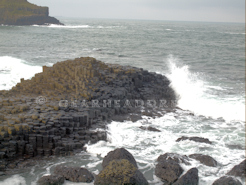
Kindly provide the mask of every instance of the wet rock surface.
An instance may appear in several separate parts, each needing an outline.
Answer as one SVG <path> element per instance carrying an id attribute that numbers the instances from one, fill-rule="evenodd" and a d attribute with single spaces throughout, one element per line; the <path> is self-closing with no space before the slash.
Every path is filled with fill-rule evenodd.
<path id="1" fill-rule="evenodd" d="M 210 142 L 209 139 L 204 138 L 200 137 L 190 137 L 182 136 L 182 137 L 177 139 L 176 142 L 185 141 L 183 140 L 188 140 L 201 143 L 212 144 L 211 140 Z"/>
<path id="2" fill-rule="evenodd" d="M 213 183 L 212 185 L 242 185 L 242 183 L 237 179 L 233 177 L 228 176 L 224 176 L 218 179 L 214 182 Z"/>
<path id="3" fill-rule="evenodd" d="M 133 67 L 107 64 L 90 57 L 84 57 L 73 60 L 68 60 L 54 64 L 53 67 L 43 67 L 43 72 L 35 75 L 32 79 L 28 80 L 21 79 L 21 82 L 8 91 L 0 91 L 0 170 L 4 170 L 9 166 L 14 168 L 18 164 L 18 160 L 28 159 L 36 156 L 66 156 L 85 149 L 84 146 L 87 142 L 94 143 L 100 140 L 107 140 L 105 128 L 107 123 L 111 121 L 113 117 L 123 115 L 123 119 L 128 118 L 129 114 L 134 115 L 132 119 L 139 119 L 142 114 L 140 110 L 146 107 L 146 114 L 157 115 L 159 111 L 172 110 L 176 104 L 174 100 L 176 99 L 174 91 L 169 87 L 170 81 L 164 76 L 146 71 L 142 69 Z M 17 161 L 14 165 L 10 165 L 13 161 Z"/>
<path id="4" fill-rule="evenodd" d="M 65 179 L 64 177 L 60 176 L 50 175 L 46 175 L 48 176 L 44 176 L 42 177 L 38 180 L 37 185 L 62 185 L 64 183 Z"/>
<path id="5" fill-rule="evenodd" d="M 199 161 L 203 164 L 207 166 L 214 167 L 218 166 L 217 165 L 217 161 L 210 156 L 201 154 L 193 154 L 189 155 L 189 157 Z"/>
<path id="6" fill-rule="evenodd" d="M 190 165 L 189 159 L 190 160 L 186 155 L 182 155 L 175 153 L 166 153 L 164 154 L 159 156 L 157 160 L 157 162 L 166 161 L 173 161 L 180 164 L 181 163 L 183 163 L 187 165 Z"/>
<path id="7" fill-rule="evenodd" d="M 198 173 L 198 169 L 197 168 L 193 168 L 189 170 L 174 183 L 172 184 L 175 185 L 198 185 L 199 181 Z"/>
<path id="8" fill-rule="evenodd" d="M 84 182 L 89 183 L 93 181 L 94 179 L 94 178 L 93 174 L 86 169 L 85 168 L 77 167 L 67 167 L 62 165 L 60 166 L 56 166 L 54 171 L 54 175 L 64 177 L 64 179 L 65 179 L 72 182 Z"/>
<path id="9" fill-rule="evenodd" d="M 246 160 L 243 161 L 239 164 L 233 167 L 227 174 L 227 175 L 240 177 L 245 178 L 246 174 Z"/>

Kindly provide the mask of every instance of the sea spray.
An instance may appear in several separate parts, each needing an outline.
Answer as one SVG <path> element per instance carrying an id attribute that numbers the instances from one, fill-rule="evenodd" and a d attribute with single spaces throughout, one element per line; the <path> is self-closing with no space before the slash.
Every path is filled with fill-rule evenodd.
<path id="1" fill-rule="evenodd" d="M 227 91 L 221 91 L 227 87 L 222 87 L 216 86 L 210 83 L 203 79 L 203 75 L 200 73 L 191 72 L 188 65 L 179 66 L 179 59 L 172 56 L 169 56 L 167 59 L 169 65 L 169 71 L 166 75 L 171 82 L 171 86 L 177 94 L 178 98 L 178 105 L 181 109 L 188 110 L 198 115 L 206 116 L 207 117 L 211 117 L 215 119 L 222 118 L 227 121 L 237 120 L 241 121 L 245 121 L 245 103 L 244 99 L 239 95 L 236 97 L 232 97 L 225 92 Z M 220 96 L 212 92 L 217 90 L 220 91 Z M 213 89 L 213 91 L 210 90 Z"/>
<path id="2" fill-rule="evenodd" d="M 40 66 L 33 66 L 26 64 L 24 60 L 8 56 L 3 56 L 1 57 L 0 58 L 0 80 L 1 78 L 0 85 L 0 90 L 8 90 L 10 89 L 18 83 L 19 83 L 21 78 L 28 79 L 29 79 L 37 73 L 42 72 L 42 67 Z"/>

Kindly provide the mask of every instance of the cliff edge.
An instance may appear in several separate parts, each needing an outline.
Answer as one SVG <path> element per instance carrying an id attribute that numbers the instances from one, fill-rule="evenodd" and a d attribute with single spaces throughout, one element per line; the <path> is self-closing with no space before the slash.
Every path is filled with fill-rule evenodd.
<path id="1" fill-rule="evenodd" d="M 56 24 L 63 25 L 60 21 L 53 17 L 49 17 L 49 11 L 48 7 L 43 7 L 35 5 L 30 3 L 26 0 L 0 0 L 0 24 L 9 25 L 31 25 L 35 24 L 39 25 L 52 24 Z"/>

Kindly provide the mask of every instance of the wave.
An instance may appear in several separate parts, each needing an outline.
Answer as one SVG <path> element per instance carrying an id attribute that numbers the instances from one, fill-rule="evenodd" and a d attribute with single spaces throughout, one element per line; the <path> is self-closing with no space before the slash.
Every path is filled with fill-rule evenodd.
<path id="1" fill-rule="evenodd" d="M 42 27 L 57 28 L 72 29 L 83 28 L 89 28 L 92 26 L 86 25 L 61 25 L 51 24 L 46 26 L 44 25 L 33 25 L 33 26 L 38 27 Z"/>
<path id="2" fill-rule="evenodd" d="M 121 26 L 99 26 L 101 25 L 97 26 L 83 25 L 61 25 L 51 24 L 49 25 L 33 25 L 31 26 L 37 27 L 41 27 L 56 28 L 71 29 L 76 29 L 87 28 L 91 28 L 106 29 L 117 28 Z"/>
<path id="3" fill-rule="evenodd" d="M 212 85 L 208 82 L 202 79 L 202 75 L 198 73 L 192 73 L 189 69 L 189 65 L 178 66 L 179 60 L 172 56 L 168 57 L 169 69 L 167 76 L 170 79 L 172 88 L 174 89 L 177 94 L 179 98 L 178 102 L 178 106 L 182 109 L 191 111 L 196 114 L 214 118 L 215 119 L 222 118 L 228 121 L 237 120 L 241 121 L 245 121 L 245 101 L 243 97 L 238 95 L 233 97 L 225 94 L 225 93 L 221 96 L 215 95 L 214 91 L 226 92 L 225 87 L 216 86 Z"/>
<path id="4" fill-rule="evenodd" d="M 25 63 L 25 61 L 21 59 L 16 58 L 9 56 L 3 56 L 1 57 L 0 58 L 0 77 L 1 81 L 0 84 L 0 90 L 9 90 L 19 82 L 21 78 L 28 79 L 29 79 L 34 76 L 34 74 L 41 72 L 42 72 L 42 67 L 40 66 L 31 66 Z"/>

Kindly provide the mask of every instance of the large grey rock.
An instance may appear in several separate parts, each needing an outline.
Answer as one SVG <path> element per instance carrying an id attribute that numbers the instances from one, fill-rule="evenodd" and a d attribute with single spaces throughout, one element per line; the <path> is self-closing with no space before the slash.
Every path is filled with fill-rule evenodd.
<path id="1" fill-rule="evenodd" d="M 228 176 L 224 176 L 218 179 L 214 182 L 213 183 L 212 185 L 242 185 L 242 184 L 238 179 Z"/>
<path id="2" fill-rule="evenodd" d="M 217 161 L 210 156 L 201 154 L 193 154 L 189 155 L 189 157 L 199 161 L 203 164 L 207 166 L 214 167 L 218 166 L 217 165 Z"/>
<path id="3" fill-rule="evenodd" d="M 246 170 L 246 163 L 245 165 L 246 160 L 243 161 L 239 164 L 233 167 L 227 174 L 227 175 L 236 176 L 240 177 L 245 178 Z"/>
<path id="4" fill-rule="evenodd" d="M 143 175 L 132 163 L 125 159 L 120 159 L 122 160 L 114 160 L 110 161 L 108 165 L 97 175 L 94 184 L 97 185 L 120 185 L 124 184 L 141 185 L 146 185 L 149 183 L 148 182 Z"/>
<path id="5" fill-rule="evenodd" d="M 39 179 L 37 183 L 37 185 L 62 185 L 64 183 L 65 179 L 65 178 L 61 176 L 49 175 L 48 176 L 44 176 Z"/>
<path id="6" fill-rule="evenodd" d="M 102 167 L 105 168 L 110 162 L 110 161 L 114 160 L 125 159 L 127 160 L 131 163 L 137 168 L 138 168 L 137 165 L 136 161 L 130 152 L 129 153 L 126 149 L 122 148 L 118 148 L 113 151 L 109 152 L 104 158 L 102 163 Z"/>
<path id="7" fill-rule="evenodd" d="M 193 168 L 189 170 L 188 169 L 187 173 L 186 173 L 177 180 L 173 185 L 198 185 L 199 181 L 198 173 L 198 169 L 197 168 Z"/>
<path id="8" fill-rule="evenodd" d="M 68 167 L 61 165 L 60 166 L 56 166 L 54 172 L 55 175 L 64 177 L 67 180 L 74 182 L 85 182 L 89 183 L 93 181 L 94 179 L 94 178 L 93 174 L 86 169 L 85 168 L 75 167 Z"/>

